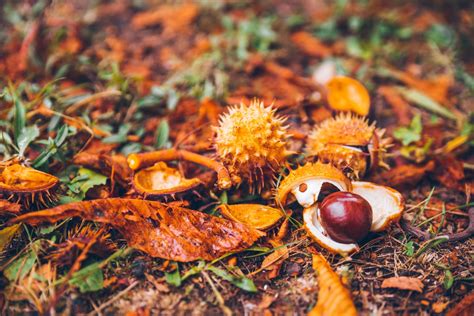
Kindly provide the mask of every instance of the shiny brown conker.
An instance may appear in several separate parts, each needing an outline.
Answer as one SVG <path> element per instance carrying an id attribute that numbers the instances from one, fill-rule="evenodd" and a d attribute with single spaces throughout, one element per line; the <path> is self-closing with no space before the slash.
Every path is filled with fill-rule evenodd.
<path id="1" fill-rule="evenodd" d="M 337 192 L 329 195 L 322 201 L 319 207 L 321 224 L 331 239 L 338 242 L 347 244 L 357 242 L 364 238 L 369 232 L 372 221 L 372 209 L 368 201 L 359 195 L 348 192 Z"/>

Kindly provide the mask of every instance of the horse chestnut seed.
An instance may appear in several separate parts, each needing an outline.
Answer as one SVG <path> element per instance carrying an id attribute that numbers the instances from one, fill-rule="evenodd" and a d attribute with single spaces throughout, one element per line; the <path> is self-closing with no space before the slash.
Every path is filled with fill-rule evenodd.
<path id="1" fill-rule="evenodd" d="M 369 232 L 372 221 L 372 209 L 368 201 L 359 195 L 348 192 L 337 192 L 327 196 L 321 203 L 319 207 L 321 224 L 331 239 L 341 243 L 354 243 L 364 238 Z"/>

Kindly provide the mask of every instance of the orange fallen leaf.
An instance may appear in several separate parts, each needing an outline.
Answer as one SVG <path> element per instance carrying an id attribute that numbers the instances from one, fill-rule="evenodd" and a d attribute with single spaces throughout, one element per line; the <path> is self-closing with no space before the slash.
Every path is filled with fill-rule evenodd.
<path id="1" fill-rule="evenodd" d="M 419 167 L 411 164 L 401 165 L 384 172 L 378 175 L 377 178 L 380 183 L 389 183 L 391 187 L 398 188 L 405 186 L 413 186 L 423 179 L 426 174 L 434 170 L 436 166 L 434 161 L 430 161 L 423 166 Z"/>
<path id="2" fill-rule="evenodd" d="M 377 92 L 385 98 L 387 102 L 391 107 L 394 113 L 397 117 L 400 125 L 408 125 L 411 121 L 411 115 L 410 106 L 408 102 L 402 97 L 394 87 L 390 86 L 382 86 L 378 88 Z"/>
<path id="3" fill-rule="evenodd" d="M 46 222 L 53 223 L 71 217 L 79 217 L 83 219 L 111 225 L 123 235 L 130 246 L 147 253 L 151 256 L 175 261 L 186 262 L 202 259 L 207 260 L 213 260 L 229 252 L 244 250 L 253 244 L 263 233 L 236 222 L 231 221 L 188 209 L 145 200 L 111 198 L 66 204 L 37 212 L 29 213 L 10 220 L 10 224 L 23 222 L 33 225 L 37 225 Z"/>
<path id="4" fill-rule="evenodd" d="M 471 291 L 470 293 L 465 296 L 464 297 L 464 298 L 451 309 L 447 312 L 446 316 L 470 316 L 474 314 L 474 291 Z"/>
<path id="5" fill-rule="evenodd" d="M 272 227 L 277 223 L 278 223 L 283 216 L 283 214 L 281 210 L 264 205 L 256 204 L 240 204 L 230 205 L 224 204 L 219 207 L 221 212 L 225 217 L 248 226 L 256 229 L 263 230 L 268 229 Z"/>
<path id="6" fill-rule="evenodd" d="M 436 159 L 437 164 L 438 168 L 435 172 L 435 176 L 436 180 L 437 180 L 448 188 L 458 190 L 462 192 L 464 189 L 463 181 L 465 178 L 463 162 L 456 157 L 452 155 L 442 156 Z"/>
<path id="7" fill-rule="evenodd" d="M 183 4 L 174 6 L 172 5 L 161 5 L 158 9 L 141 13 L 137 13 L 133 18 L 131 24 L 136 29 L 141 29 L 158 24 L 163 24 L 164 29 L 164 33 L 169 34 L 182 31 L 192 22 L 199 12 L 197 4 L 191 3 L 185 3 Z"/>
<path id="8" fill-rule="evenodd" d="M 302 51 L 307 55 L 314 57 L 326 57 L 332 54 L 332 49 L 324 44 L 317 38 L 313 36 L 309 33 L 301 31 L 301 32 L 292 33 L 291 38 L 292 42 Z"/>
<path id="9" fill-rule="evenodd" d="M 449 90 L 453 84 L 454 80 L 451 75 L 447 74 L 442 74 L 432 78 L 428 79 L 421 79 L 414 76 L 408 73 L 394 69 L 391 69 L 390 72 L 395 78 L 401 81 L 407 85 L 427 95 L 436 101 L 444 105 L 451 104 L 448 101 L 448 94 Z"/>
<path id="10" fill-rule="evenodd" d="M 416 291 L 421 293 L 423 290 L 424 285 L 420 279 L 412 277 L 407 277 L 401 276 L 403 277 L 393 277 L 385 279 L 382 283 L 382 288 L 394 288 L 402 290 L 409 290 Z"/>
<path id="11" fill-rule="evenodd" d="M 309 312 L 309 316 L 331 315 L 348 316 L 357 315 L 357 311 L 353 302 L 349 291 L 342 283 L 339 276 L 333 271 L 329 264 L 323 256 L 319 254 L 313 255 L 313 268 L 318 275 L 318 283 L 319 289 L 317 305 Z"/>
<path id="12" fill-rule="evenodd" d="M 280 262 L 281 263 L 288 258 L 289 258 L 289 251 L 287 246 L 286 245 L 274 244 L 275 250 L 274 252 L 273 252 L 264 259 L 261 265 L 261 269 L 267 269 L 273 265 L 278 263 Z"/>
<path id="13" fill-rule="evenodd" d="M 432 304 L 432 310 L 436 313 L 440 313 L 444 311 L 449 304 L 449 300 L 448 302 L 436 302 Z"/>

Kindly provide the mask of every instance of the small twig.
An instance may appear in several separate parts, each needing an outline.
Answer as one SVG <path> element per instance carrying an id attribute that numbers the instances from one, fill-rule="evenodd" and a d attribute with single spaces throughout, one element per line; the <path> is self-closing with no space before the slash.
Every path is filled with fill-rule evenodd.
<path id="1" fill-rule="evenodd" d="M 460 241 L 470 237 L 474 234 L 474 207 L 471 207 L 468 212 L 469 218 L 469 223 L 467 228 L 460 232 L 450 234 L 442 235 L 448 238 L 447 242 Z M 431 238 L 429 233 L 413 225 L 409 222 L 403 219 L 402 219 L 400 223 L 402 228 L 406 231 L 414 235 L 421 240 L 427 240 Z"/>
<path id="2" fill-rule="evenodd" d="M 137 281 L 135 281 L 127 287 L 127 288 L 120 292 L 115 296 L 111 299 L 105 302 L 96 308 L 95 309 L 94 311 L 89 313 L 88 316 L 91 316 L 95 314 L 93 313 L 97 313 L 97 315 L 99 315 L 101 311 L 112 304 L 136 286 L 139 282 Z"/>
<path id="3" fill-rule="evenodd" d="M 128 156 L 127 161 L 131 169 L 134 170 L 140 169 L 144 167 L 150 166 L 160 161 L 185 160 L 210 168 L 217 172 L 218 182 L 218 187 L 223 190 L 231 188 L 232 182 L 228 170 L 220 163 L 208 157 L 187 151 L 174 148 L 163 150 L 145 153 L 132 154 Z"/>
<path id="4" fill-rule="evenodd" d="M 215 295 L 220 307 L 225 315 L 229 316 L 233 314 L 232 313 L 230 309 L 225 305 L 225 301 L 207 272 L 203 270 L 201 273 L 205 278 L 208 283 L 209 283 L 214 294 Z"/>
<path id="5" fill-rule="evenodd" d="M 458 241 L 463 240 L 470 237 L 474 234 L 474 207 L 469 208 L 469 222 L 468 227 L 464 230 L 463 231 L 447 235 L 449 237 L 449 241 Z"/>

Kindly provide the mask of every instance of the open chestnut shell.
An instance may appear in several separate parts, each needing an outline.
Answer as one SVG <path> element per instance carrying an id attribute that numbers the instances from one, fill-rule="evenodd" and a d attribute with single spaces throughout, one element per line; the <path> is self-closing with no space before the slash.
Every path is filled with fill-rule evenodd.
<path id="1" fill-rule="evenodd" d="M 383 231 L 392 223 L 398 221 L 402 214 L 404 207 L 404 199 L 399 192 L 391 188 L 368 182 L 355 181 L 351 182 L 344 173 L 332 165 L 319 162 L 309 163 L 291 171 L 281 182 L 276 194 L 276 200 L 283 206 L 287 204 L 290 193 L 304 209 L 303 218 L 305 227 L 311 237 L 323 247 L 332 252 L 346 255 L 359 249 L 357 243 L 367 231 L 376 232 Z M 341 227 L 331 230 L 332 226 L 321 219 L 321 206 L 324 200 L 338 192 L 350 192 L 359 196 L 370 205 L 372 212 L 370 221 L 366 218 L 359 232 L 352 231 L 345 233 L 340 230 L 355 230 L 353 226 Z M 367 230 L 368 222 L 371 226 Z"/>
<path id="2" fill-rule="evenodd" d="M 326 164 L 319 162 L 314 163 L 308 163 L 293 170 L 282 180 L 278 189 L 276 197 L 277 201 L 283 205 L 287 203 L 288 196 L 291 192 L 301 206 L 305 207 L 309 207 L 318 201 L 322 201 L 325 196 L 338 191 L 350 191 L 352 187 L 350 180 L 338 169 L 330 164 Z"/>
<path id="3" fill-rule="evenodd" d="M 362 197 L 370 206 L 372 210 L 372 217 L 369 232 L 377 232 L 385 230 L 390 224 L 399 220 L 404 209 L 404 200 L 401 194 L 395 190 L 388 187 L 368 182 L 352 182 L 352 192 Z M 355 251 L 359 248 L 358 244 L 352 240 L 357 239 L 353 237 L 350 243 L 343 243 L 349 241 L 349 238 L 343 242 L 338 241 L 332 238 L 322 223 L 321 216 L 321 204 L 316 203 L 303 211 L 303 218 L 305 227 L 311 237 L 321 246 L 334 253 L 338 253 L 342 255 L 346 255 Z"/>
<path id="4" fill-rule="evenodd" d="M 196 191 L 202 183 L 199 179 L 195 178 L 189 179 L 184 177 L 179 170 L 169 167 L 163 162 L 159 162 L 151 167 L 143 169 L 135 173 L 133 180 L 133 186 L 138 193 L 142 195 L 145 199 L 176 198 L 176 197 L 187 193 Z"/>
<path id="5" fill-rule="evenodd" d="M 44 207 L 51 207 L 57 200 L 56 189 L 59 183 L 59 179 L 54 176 L 26 166 L 24 166 L 18 163 L 0 165 L 0 197 L 10 201 L 11 202 L 20 204 L 27 210 L 34 208 L 38 209 Z"/>

